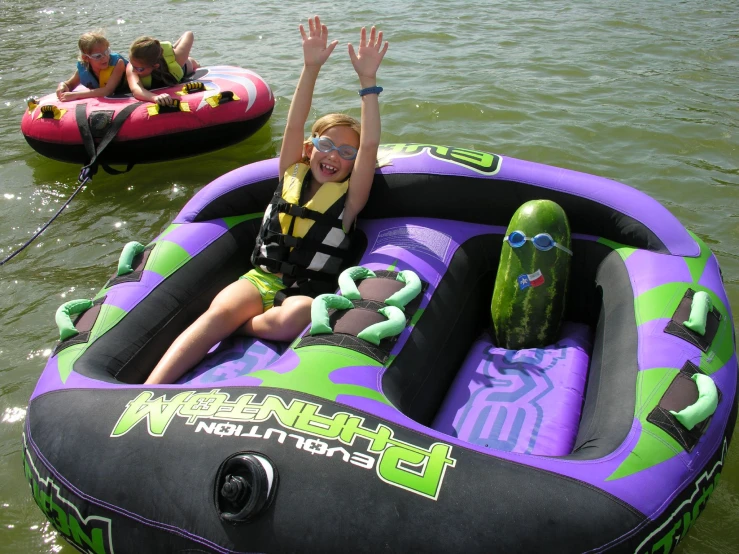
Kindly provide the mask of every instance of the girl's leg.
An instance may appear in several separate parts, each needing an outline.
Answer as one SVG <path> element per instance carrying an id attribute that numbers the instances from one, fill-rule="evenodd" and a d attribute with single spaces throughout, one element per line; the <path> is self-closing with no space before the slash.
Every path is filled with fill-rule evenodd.
<path id="1" fill-rule="evenodd" d="M 196 60 L 192 58 L 188 58 L 188 60 L 184 66 L 183 67 L 184 72 L 186 76 L 191 74 L 192 73 L 200 67 L 199 63 Z"/>
<path id="2" fill-rule="evenodd" d="M 271 308 L 265 312 L 252 318 L 240 327 L 236 333 L 253 336 L 268 340 L 291 341 L 297 337 L 300 333 L 311 321 L 311 308 L 312 298 L 305 296 L 291 296 L 285 299 L 281 306 Z"/>
<path id="3" fill-rule="evenodd" d="M 199 362 L 216 343 L 230 335 L 248 320 L 262 313 L 263 309 L 261 295 L 255 286 L 247 280 L 240 280 L 231 284 L 218 294 L 207 310 L 174 341 L 152 372 L 145 384 L 172 383 Z"/>
<path id="4" fill-rule="evenodd" d="M 176 62 L 181 66 L 185 65 L 187 63 L 194 40 L 194 34 L 190 31 L 186 31 L 173 45 Z"/>

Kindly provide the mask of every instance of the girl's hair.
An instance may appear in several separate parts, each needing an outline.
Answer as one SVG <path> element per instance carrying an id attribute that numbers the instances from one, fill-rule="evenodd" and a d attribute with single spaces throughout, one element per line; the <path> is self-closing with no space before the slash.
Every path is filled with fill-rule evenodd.
<path id="1" fill-rule="evenodd" d="M 152 80 L 158 80 L 162 82 L 166 85 L 172 85 L 177 83 L 176 78 L 169 72 L 167 63 L 163 56 L 163 51 L 160 42 L 152 37 L 144 36 L 136 39 L 130 46 L 129 58 L 135 59 L 153 67 L 159 64 L 152 72 Z"/>
<path id="2" fill-rule="evenodd" d="M 89 61 L 84 58 L 83 54 L 89 54 L 98 44 L 104 44 L 108 49 L 109 45 L 109 42 L 101 29 L 98 29 L 81 35 L 78 41 L 78 47 L 80 52 L 79 59 L 88 70 L 90 69 Z"/>
<path id="3" fill-rule="evenodd" d="M 361 134 L 361 126 L 359 121 L 348 115 L 340 113 L 332 113 L 323 116 L 315 121 L 311 129 L 311 134 L 309 138 L 304 141 L 304 146 L 311 144 L 311 139 L 322 135 L 328 130 L 334 127 L 343 126 L 348 127 L 355 131 L 359 137 Z"/>

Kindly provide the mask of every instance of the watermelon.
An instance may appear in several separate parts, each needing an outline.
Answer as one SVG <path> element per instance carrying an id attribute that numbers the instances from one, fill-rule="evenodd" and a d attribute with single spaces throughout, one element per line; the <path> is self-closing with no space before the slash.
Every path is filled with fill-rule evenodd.
<path id="1" fill-rule="evenodd" d="M 547 346 L 557 341 L 564 308 L 571 261 L 571 255 L 560 248 L 554 247 L 547 251 L 538 250 L 530 239 L 516 249 L 506 240 L 503 245 L 491 305 L 491 315 L 498 346 L 513 350 Z M 547 233 L 560 245 L 571 251 L 571 241 L 569 223 L 564 211 L 557 203 L 547 200 L 532 200 L 521 205 L 514 214 L 506 231 L 506 236 L 515 231 L 522 231 L 528 239 L 540 233 Z"/>

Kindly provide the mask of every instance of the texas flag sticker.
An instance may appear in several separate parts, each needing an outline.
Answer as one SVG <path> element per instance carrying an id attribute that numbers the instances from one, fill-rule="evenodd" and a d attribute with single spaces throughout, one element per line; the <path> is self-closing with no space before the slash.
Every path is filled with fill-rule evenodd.
<path id="1" fill-rule="evenodd" d="M 544 277 L 541 271 L 542 270 L 538 270 L 532 274 L 528 274 L 520 275 L 517 280 L 520 290 L 523 290 L 529 287 L 536 287 L 541 285 L 545 283 Z"/>

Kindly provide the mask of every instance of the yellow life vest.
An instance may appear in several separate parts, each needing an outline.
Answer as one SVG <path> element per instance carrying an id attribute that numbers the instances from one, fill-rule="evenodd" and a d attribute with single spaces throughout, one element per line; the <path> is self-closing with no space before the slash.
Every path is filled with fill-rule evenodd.
<path id="1" fill-rule="evenodd" d="M 171 43 L 163 40 L 160 44 L 162 48 L 162 56 L 167 64 L 167 68 L 159 68 L 163 71 L 168 71 L 179 83 L 184 76 L 184 69 L 177 63 L 173 47 Z M 141 78 L 141 82 L 146 89 L 150 89 L 152 86 L 152 74 Z"/>
<path id="2" fill-rule="evenodd" d="M 301 193 L 310 170 L 308 164 L 298 163 L 288 168 L 265 213 L 251 263 L 268 271 L 296 278 L 335 279 L 349 255 L 350 238 L 342 228 L 345 201 L 349 185 L 349 179 L 339 183 L 331 182 L 323 183 L 314 196 L 303 205 L 299 205 Z"/>
<path id="3" fill-rule="evenodd" d="M 105 87 L 113 72 L 115 68 L 115 65 L 109 66 L 104 69 L 100 71 L 99 78 L 100 89 L 101 88 Z"/>

